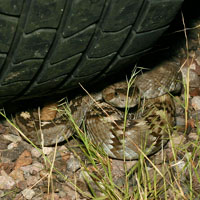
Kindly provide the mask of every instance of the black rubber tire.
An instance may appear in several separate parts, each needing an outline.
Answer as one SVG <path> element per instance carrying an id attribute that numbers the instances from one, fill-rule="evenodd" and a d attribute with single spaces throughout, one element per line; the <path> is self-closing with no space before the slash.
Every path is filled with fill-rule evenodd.
<path id="1" fill-rule="evenodd" d="M 68 0 L 70 1 L 62 0 L 0 0 L 0 103 L 13 99 L 28 98 L 42 96 L 50 93 L 66 91 L 77 87 L 79 82 L 84 83 L 91 82 L 109 75 L 128 65 L 131 61 L 132 65 L 143 54 L 150 49 L 155 42 L 163 33 L 168 27 L 180 8 L 184 0 Z"/>

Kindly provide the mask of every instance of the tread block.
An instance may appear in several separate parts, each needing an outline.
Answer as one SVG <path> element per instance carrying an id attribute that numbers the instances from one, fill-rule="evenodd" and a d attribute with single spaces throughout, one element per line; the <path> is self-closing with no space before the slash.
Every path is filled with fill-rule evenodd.
<path id="1" fill-rule="evenodd" d="M 118 31 L 134 23 L 138 15 L 138 12 L 142 6 L 143 0 L 112 0 L 109 8 L 108 9 L 103 21 L 101 25 L 102 30 L 105 31 Z"/>
<path id="2" fill-rule="evenodd" d="M 12 41 L 15 33 L 18 22 L 18 19 L 16 17 L 12 17 L 3 15 L 0 14 L 0 52 L 8 52 Z"/>
<path id="3" fill-rule="evenodd" d="M 17 82 L 6 85 L 0 87 L 0 97 L 10 96 L 12 93 L 12 95 L 16 95 L 20 93 L 29 83 L 29 81 L 20 81 L 22 82 Z"/>
<path id="4" fill-rule="evenodd" d="M 92 37 L 93 33 L 95 29 L 95 25 L 91 25 L 91 26 L 76 34 L 70 37 L 66 38 L 60 38 L 57 43 L 55 47 L 54 47 L 55 49 L 52 55 L 50 62 L 52 64 L 54 64 L 61 61 L 66 59 L 77 54 L 81 53 L 86 49 L 91 37 Z"/>
<path id="5" fill-rule="evenodd" d="M 45 68 L 42 72 L 42 78 L 37 82 L 40 83 L 45 82 L 51 79 L 53 79 L 63 75 L 68 75 L 74 68 L 82 55 L 83 54 L 79 54 L 74 56 L 69 58 L 69 59 L 62 61 L 53 65 L 52 65 L 48 63 L 45 67 Z"/>
<path id="6" fill-rule="evenodd" d="M 94 57 L 92 58 L 96 57 L 97 58 L 105 56 L 110 54 L 114 52 L 118 52 L 119 49 L 123 43 L 127 36 L 130 30 L 131 26 L 128 27 L 118 32 L 101 32 L 97 35 L 97 39 L 93 42 L 91 42 L 92 44 L 87 54 L 89 58 Z"/>
<path id="7" fill-rule="evenodd" d="M 133 63 L 136 63 L 142 55 L 148 51 L 150 51 L 148 50 L 150 49 L 146 50 L 142 52 L 140 52 L 136 54 L 122 57 L 119 54 L 117 57 L 111 64 L 107 70 L 106 69 L 105 74 L 109 74 L 116 73 L 116 71 L 125 70 L 125 68 L 128 68 L 132 67 L 132 68 L 134 67 Z"/>
<path id="8" fill-rule="evenodd" d="M 9 66 L 8 67 L 9 71 L 7 72 L 6 76 L 3 80 L 3 84 L 14 83 L 12 82 L 23 81 L 30 81 L 34 76 L 40 67 L 43 62 L 43 60 L 41 59 L 39 60 L 30 60 L 22 62 L 18 64 L 12 64 Z"/>
<path id="9" fill-rule="evenodd" d="M 46 1 L 42 0 L 33 0 L 35 1 L 31 1 L 31 5 L 29 10 L 25 26 L 25 33 L 28 33 L 40 28 L 55 28 L 58 26 L 63 10 L 63 9 L 65 2 L 64 0 L 50 0 Z"/>
<path id="10" fill-rule="evenodd" d="M 0 13 L 2 13 L 10 15 L 20 15 L 23 4 L 23 0 L 0 0 Z"/>
<path id="11" fill-rule="evenodd" d="M 99 73 L 94 73 L 96 74 L 93 74 L 89 76 L 80 77 L 76 77 L 72 75 L 59 89 L 58 92 L 61 91 L 68 91 L 72 89 L 77 88 L 79 86 L 80 88 L 79 83 L 83 85 L 84 87 L 84 83 L 87 83 L 96 77 Z"/>
<path id="12" fill-rule="evenodd" d="M 83 58 L 79 65 L 79 67 L 75 70 L 74 75 L 76 77 L 80 77 L 94 74 L 95 73 L 99 72 L 105 68 L 110 62 L 116 54 L 117 53 L 113 53 L 104 57 L 98 58 L 88 58 L 87 56 Z"/>
<path id="13" fill-rule="evenodd" d="M 23 34 L 16 49 L 14 53 L 14 63 L 18 63 L 23 61 L 26 60 L 36 58 L 44 58 L 46 55 L 49 49 L 54 38 L 55 32 L 55 30 L 51 30 L 44 29 L 46 30 L 38 30 L 30 34 Z"/>
<path id="14" fill-rule="evenodd" d="M 0 97 L 0 106 L 3 107 L 3 104 L 14 98 L 14 96 L 7 96 L 5 97 Z M 2 104 L 2 105 L 1 106 L 1 104 Z"/>
<path id="15" fill-rule="evenodd" d="M 143 8 L 142 8 L 135 24 L 134 28 L 136 31 L 137 32 L 141 32 L 153 30 L 168 25 L 174 18 L 181 6 L 183 2 L 183 0 L 162 0 L 157 1 L 153 0 L 149 0 L 145 1 Z"/>
<path id="16" fill-rule="evenodd" d="M 70 9 L 68 15 L 65 26 L 63 30 L 63 36 L 66 37 L 73 35 L 75 33 L 77 33 L 85 28 L 99 20 L 104 4 L 105 0 L 92 1 L 90 0 L 81 0 L 83 1 L 77 0 L 73 0 L 71 4 L 72 4 Z"/>
<path id="17" fill-rule="evenodd" d="M 142 51 L 151 47 L 153 47 L 152 46 L 162 34 L 166 31 L 169 26 L 166 27 L 152 31 L 147 32 L 143 33 L 137 33 L 133 30 L 129 36 L 124 46 L 120 52 L 121 57 L 122 56 L 126 56 L 129 55 Z"/>
<path id="18" fill-rule="evenodd" d="M 56 78 L 46 82 L 38 84 L 39 83 L 34 82 L 34 84 L 25 92 L 24 96 L 38 97 L 39 96 L 38 93 L 41 95 L 43 94 L 47 94 L 48 92 L 52 92 L 52 89 L 56 88 L 56 86 L 60 84 L 66 77 L 67 76 L 62 76 L 57 78 Z"/>
<path id="19" fill-rule="evenodd" d="M 3 65 L 6 58 L 7 54 L 0 54 L 0 70 Z"/>

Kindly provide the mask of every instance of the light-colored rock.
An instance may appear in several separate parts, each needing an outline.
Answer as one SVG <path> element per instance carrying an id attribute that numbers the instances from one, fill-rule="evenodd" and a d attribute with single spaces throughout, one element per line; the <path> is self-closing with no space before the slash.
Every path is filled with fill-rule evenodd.
<path id="1" fill-rule="evenodd" d="M 180 160 L 175 163 L 172 162 L 172 167 L 176 167 L 175 166 L 177 167 L 176 170 L 178 169 L 180 173 L 181 172 L 183 171 L 186 164 L 185 161 L 181 160 Z"/>
<path id="2" fill-rule="evenodd" d="M 168 143 L 168 147 L 171 148 L 172 148 L 172 144 L 174 144 L 173 145 L 174 148 L 178 148 L 180 145 L 184 144 L 185 140 L 186 142 L 186 139 L 184 135 L 172 135 L 172 139 L 171 137 L 172 141 L 172 143 L 171 142 L 170 140 Z"/>
<path id="3" fill-rule="evenodd" d="M 193 132 L 192 132 L 188 135 L 189 139 L 196 141 L 200 138 L 199 137 L 197 133 Z"/>
<path id="4" fill-rule="evenodd" d="M 194 88 L 198 88 L 200 85 L 200 78 L 196 72 L 194 72 L 196 71 L 190 68 L 189 75 L 189 81 L 190 87 Z M 185 83 L 187 79 L 188 67 L 186 66 L 187 67 L 182 67 L 181 69 L 183 80 Z"/>
<path id="5" fill-rule="evenodd" d="M 22 140 L 21 137 L 18 136 L 13 134 L 4 134 L 3 137 L 8 140 L 14 143 L 16 143 Z"/>
<path id="6" fill-rule="evenodd" d="M 24 181 L 23 171 L 19 169 L 17 169 L 13 170 L 9 175 L 17 182 L 22 181 Z"/>
<path id="7" fill-rule="evenodd" d="M 45 155 L 48 155 L 55 150 L 54 149 L 53 147 L 44 147 L 42 150 Z"/>
<path id="8" fill-rule="evenodd" d="M 24 170 L 24 174 L 25 173 L 33 174 L 34 170 L 36 172 L 38 172 L 44 169 L 44 165 L 43 165 L 40 163 L 36 161 L 36 163 L 35 161 L 32 165 L 28 165 L 20 168 L 23 172 Z"/>
<path id="9" fill-rule="evenodd" d="M 32 165 L 32 170 L 36 171 L 37 172 L 38 172 L 44 169 L 44 165 L 36 161 L 36 163 L 35 161 Z"/>
<path id="10" fill-rule="evenodd" d="M 193 97 L 191 101 L 192 107 L 196 110 L 200 110 L 200 96 L 196 96 L 194 97 Z"/>
<path id="11" fill-rule="evenodd" d="M 177 117 L 176 118 L 176 125 L 179 126 L 184 126 L 185 124 L 185 118 L 181 116 L 182 117 L 179 116 Z"/>
<path id="12" fill-rule="evenodd" d="M 188 167 L 187 166 L 185 161 L 183 160 L 177 160 L 177 162 L 173 161 L 171 166 L 174 170 L 175 174 L 180 174 L 178 175 L 182 174 L 180 177 L 181 182 L 185 182 L 186 181 L 186 177 L 185 175 Z"/>
<path id="13" fill-rule="evenodd" d="M 29 200 L 32 199 L 35 194 L 34 190 L 27 188 L 26 189 L 22 191 L 22 195 L 27 199 Z"/>
<path id="14" fill-rule="evenodd" d="M 45 170 L 41 170 L 39 174 L 42 179 L 45 175 L 47 177 L 49 174 L 50 173 Z"/>
<path id="15" fill-rule="evenodd" d="M 129 171 L 137 162 L 136 160 L 130 161 L 128 161 L 124 162 L 123 160 L 119 160 L 113 159 L 111 163 L 111 171 L 113 179 L 113 182 L 119 187 L 123 187 L 124 185 L 126 173 L 125 168 L 126 165 L 126 170 Z"/>
<path id="16" fill-rule="evenodd" d="M 70 172 L 74 172 L 78 170 L 81 166 L 80 161 L 76 158 L 73 156 L 71 156 L 68 160 L 66 164 L 67 170 L 72 171 Z"/>
<path id="17" fill-rule="evenodd" d="M 27 175 L 26 178 L 27 186 L 31 186 L 35 184 L 39 179 L 40 177 L 36 175 L 32 176 L 33 175 Z"/>
<path id="18" fill-rule="evenodd" d="M 12 149 L 17 147 L 19 145 L 17 143 L 14 142 L 10 143 L 7 147 L 7 149 L 11 150 Z"/>
<path id="19" fill-rule="evenodd" d="M 32 148 L 31 151 L 32 156 L 38 158 L 42 155 L 41 152 L 39 152 L 36 148 Z"/>
<path id="20" fill-rule="evenodd" d="M 73 188 L 67 185 L 63 185 L 62 188 L 63 192 L 64 190 L 67 195 L 65 198 L 68 199 L 73 200 L 80 199 L 80 195 L 79 194 L 76 190 L 72 189 Z M 85 193 L 87 192 L 85 191 L 84 191 Z M 90 195 L 89 192 L 88 195 Z"/>
<path id="21" fill-rule="evenodd" d="M 12 188 L 15 184 L 15 182 L 13 178 L 8 175 L 7 174 L 4 170 L 1 170 L 0 183 L 0 189 L 5 190 L 7 190 L 12 189 Z"/>

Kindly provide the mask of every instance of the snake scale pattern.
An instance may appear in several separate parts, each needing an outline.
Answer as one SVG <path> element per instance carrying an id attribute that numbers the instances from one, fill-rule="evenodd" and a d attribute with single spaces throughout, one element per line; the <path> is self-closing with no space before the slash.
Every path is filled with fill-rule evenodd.
<path id="1" fill-rule="evenodd" d="M 107 87 L 100 92 L 95 94 L 78 97 L 72 100 L 69 105 L 73 119 L 79 128 L 84 120 L 88 136 L 96 145 L 100 145 L 104 150 L 107 155 L 113 158 L 130 160 L 137 159 L 142 150 L 147 155 L 152 154 L 159 150 L 167 141 L 169 132 L 175 124 L 175 109 L 173 100 L 169 92 L 178 92 L 181 88 L 181 75 L 179 72 L 179 64 L 173 61 L 160 64 L 152 70 L 137 76 L 134 83 L 131 87 L 127 96 L 127 88 L 128 86 L 126 81 L 113 84 Z M 73 125 L 66 115 L 64 116 L 58 111 L 53 121 L 41 121 L 36 109 L 31 111 L 17 113 L 15 119 L 16 123 L 26 136 L 36 144 L 40 144 L 41 138 L 41 129 L 44 137 L 44 145 L 48 146 L 64 140 L 73 134 Z M 129 111 L 125 121 L 125 108 L 128 104 Z M 137 105 L 139 112 L 131 111 Z"/>

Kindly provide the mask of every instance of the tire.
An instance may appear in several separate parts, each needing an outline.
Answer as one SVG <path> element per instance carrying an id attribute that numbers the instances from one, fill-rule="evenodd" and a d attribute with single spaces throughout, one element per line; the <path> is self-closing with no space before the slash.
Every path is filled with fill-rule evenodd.
<path id="1" fill-rule="evenodd" d="M 12 100 L 23 99 L 44 96 L 49 94 L 60 93 L 77 88 L 79 82 L 87 84 L 110 75 L 137 61 L 138 58 L 150 49 L 155 42 L 166 30 L 180 8 L 184 0 L 80 0 L 32 0 L 27 1 L 19 0 L 0 0 L 0 103 Z"/>

